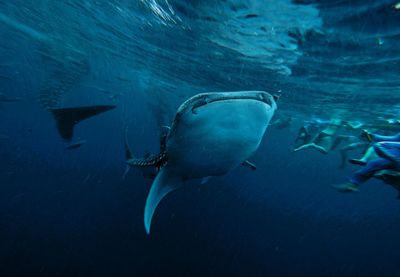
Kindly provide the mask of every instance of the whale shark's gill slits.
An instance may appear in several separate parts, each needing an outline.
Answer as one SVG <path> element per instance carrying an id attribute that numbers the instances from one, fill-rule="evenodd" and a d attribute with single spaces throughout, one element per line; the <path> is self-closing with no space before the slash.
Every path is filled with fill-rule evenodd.
<path id="1" fill-rule="evenodd" d="M 77 107 L 71 108 L 49 109 L 56 121 L 57 129 L 59 133 L 63 139 L 69 141 L 72 139 L 74 126 L 81 121 L 107 111 L 116 108 L 112 105 L 98 105 L 100 106 L 95 106 Z"/>
<path id="2" fill-rule="evenodd" d="M 160 153 L 164 153 L 166 150 L 166 143 L 168 135 L 170 131 L 170 127 L 166 126 L 162 126 L 161 130 L 160 131 Z"/>
<path id="3" fill-rule="evenodd" d="M 141 167 L 155 166 L 155 167 L 159 168 L 163 167 L 166 163 L 166 157 L 165 153 L 161 153 L 157 155 L 151 155 L 147 157 L 143 158 L 134 158 L 127 160 L 127 163 L 132 166 Z"/>

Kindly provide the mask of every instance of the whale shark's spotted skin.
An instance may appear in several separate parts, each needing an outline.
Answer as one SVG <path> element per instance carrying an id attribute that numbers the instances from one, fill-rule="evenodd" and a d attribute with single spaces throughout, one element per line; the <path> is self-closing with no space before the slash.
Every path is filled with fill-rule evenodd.
<path id="1" fill-rule="evenodd" d="M 254 154 L 260 144 L 269 123 L 276 109 L 275 97 L 263 91 L 239 91 L 237 92 L 222 92 L 198 94 L 185 101 L 178 109 L 170 129 L 166 135 L 161 137 L 160 146 L 161 154 L 140 158 L 134 158 L 127 150 L 127 165 L 144 168 L 153 166 L 157 169 L 156 176 L 146 201 L 144 220 L 146 232 L 150 232 L 151 219 L 158 204 L 165 195 L 183 185 L 186 180 L 199 178 L 205 180 L 212 176 L 217 176 L 225 174 L 239 165 L 244 164 L 254 169 L 256 166 L 246 160 Z"/>

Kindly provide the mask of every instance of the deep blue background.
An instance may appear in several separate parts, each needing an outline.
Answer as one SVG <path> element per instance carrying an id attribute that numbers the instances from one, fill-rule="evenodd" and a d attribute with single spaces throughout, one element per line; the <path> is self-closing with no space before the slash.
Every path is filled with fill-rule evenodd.
<path id="1" fill-rule="evenodd" d="M 355 194 L 339 194 L 330 185 L 344 182 L 356 166 L 348 165 L 344 171 L 339 169 L 339 154 L 334 152 L 324 155 L 312 150 L 291 154 L 294 139 L 303 121 L 319 115 L 324 119 L 340 114 L 343 118 L 368 123 L 380 117 L 386 119 L 399 117 L 399 67 L 400 14 L 389 0 L 309 0 L 285 1 L 280 6 L 265 0 L 266 8 L 255 10 L 245 4 L 258 2 L 233 0 L 221 1 L 169 1 L 176 14 L 171 13 L 165 1 L 156 1 L 176 22 L 166 20 L 151 11 L 151 1 L 86 1 L 17 0 L 0 2 L 0 96 L 21 97 L 22 103 L 0 103 L 0 276 L 338 276 L 400 276 L 399 253 L 400 204 L 393 189 L 375 180 L 370 181 Z M 295 126 L 281 131 L 269 127 L 259 150 L 251 160 L 259 167 L 254 171 L 239 167 L 224 177 L 213 178 L 204 186 L 195 181 L 167 196 L 160 204 L 153 219 L 151 236 L 146 236 L 143 224 L 144 204 L 151 182 L 132 169 L 125 181 L 121 181 L 125 166 L 123 141 L 126 127 L 131 148 L 137 156 L 158 149 L 158 125 L 173 116 L 176 106 L 191 95 L 208 91 L 247 90 L 260 89 L 282 94 L 276 116 L 292 115 Z M 116 109 L 83 122 L 76 126 L 74 140 L 83 139 L 88 143 L 76 150 L 68 151 L 56 131 L 54 122 L 42 98 L 46 91 L 57 107 L 116 103 Z M 248 40 L 257 44 L 260 56 L 235 48 Z M 56 88 L 68 79 L 73 80 L 57 98 Z M 291 74 L 276 72 L 283 68 L 290 69 Z M 214 42 L 227 37 L 225 46 Z"/>

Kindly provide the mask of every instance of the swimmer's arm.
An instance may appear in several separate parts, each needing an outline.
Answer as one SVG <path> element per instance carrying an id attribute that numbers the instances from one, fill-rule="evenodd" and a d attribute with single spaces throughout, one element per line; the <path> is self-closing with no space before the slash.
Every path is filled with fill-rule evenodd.
<path id="1" fill-rule="evenodd" d="M 389 136 L 380 135 L 371 133 L 370 134 L 374 142 L 387 141 L 400 141 L 400 134 Z"/>

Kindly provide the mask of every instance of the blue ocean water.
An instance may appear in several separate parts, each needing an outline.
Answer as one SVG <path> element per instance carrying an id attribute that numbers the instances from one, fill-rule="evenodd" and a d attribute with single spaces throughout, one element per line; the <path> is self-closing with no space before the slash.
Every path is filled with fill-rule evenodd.
<path id="1" fill-rule="evenodd" d="M 306 121 L 316 118 L 327 120 L 336 117 L 366 124 L 399 118 L 400 96 L 400 3 L 387 0 L 279 0 L 214 0 L 194 1 L 172 0 L 109 0 L 85 1 L 15 0 L 0 2 L 0 166 L 0 276 L 351 276 L 396 276 L 400 274 L 399 255 L 400 202 L 396 199 L 397 191 L 377 180 L 368 181 L 357 194 L 340 194 L 330 186 L 346 181 L 347 176 L 359 168 L 350 164 L 341 170 L 339 150 L 324 155 L 313 149 L 292 153 L 298 130 Z M 143 225 L 144 204 L 152 181 L 143 177 L 139 170 L 132 169 L 124 182 L 121 177 L 125 168 L 124 138 L 126 128 L 129 144 L 136 155 L 158 151 L 160 126 L 170 124 L 177 107 L 188 98 L 202 91 L 264 90 L 280 96 L 275 118 L 293 117 L 292 126 L 282 130 L 270 126 L 252 161 L 258 166 L 256 171 L 240 167 L 203 185 L 194 181 L 169 195 L 161 202 L 153 219 L 151 235 L 146 235 Z M 83 139 L 88 143 L 69 151 L 57 131 L 50 109 L 88 105 L 116 105 L 116 109 L 81 122 L 75 127 L 74 140 Z"/>

